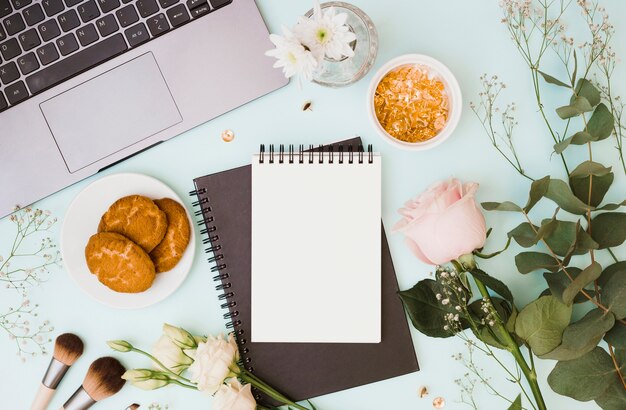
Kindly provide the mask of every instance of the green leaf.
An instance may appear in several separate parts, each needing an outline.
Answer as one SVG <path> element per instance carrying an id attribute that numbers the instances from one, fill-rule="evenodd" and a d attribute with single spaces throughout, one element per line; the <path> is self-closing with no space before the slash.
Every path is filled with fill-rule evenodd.
<path id="1" fill-rule="evenodd" d="M 548 189 L 551 177 L 547 176 L 540 179 L 533 181 L 530 188 L 528 201 L 524 208 L 524 209 L 527 214 L 546 193 Z"/>
<path id="2" fill-rule="evenodd" d="M 580 131 L 554 145 L 554 149 L 557 154 L 561 154 L 568 146 L 573 145 L 582 145 L 588 142 L 596 141 L 596 138 L 592 136 L 592 135 L 585 131 Z"/>
<path id="3" fill-rule="evenodd" d="M 593 107 L 586 98 L 582 97 L 576 97 L 569 105 L 560 107 L 556 109 L 557 115 L 562 119 L 566 119 L 578 116 L 584 113 L 593 111 Z"/>
<path id="4" fill-rule="evenodd" d="M 523 252 L 515 256 L 515 263 L 519 272 L 525 274 L 540 269 L 545 269 L 555 273 L 558 270 L 559 266 L 558 262 L 550 255 L 538 252 Z"/>
<path id="5" fill-rule="evenodd" d="M 535 230 L 538 230 L 539 228 L 527 222 L 523 222 L 515 228 L 508 233 L 508 237 L 514 239 L 521 247 L 528 248 L 536 244 L 536 235 Z"/>
<path id="6" fill-rule="evenodd" d="M 605 306 L 614 313 L 618 319 L 622 319 L 626 318 L 626 275 L 621 275 L 615 274 L 607 281 L 602 289 L 602 301 Z"/>
<path id="7" fill-rule="evenodd" d="M 574 92 L 576 93 L 571 97 L 570 103 L 574 102 L 577 97 L 582 97 L 586 99 L 591 106 L 595 106 L 599 104 L 601 100 L 601 96 L 599 90 L 588 80 L 582 77 L 577 83 Z"/>
<path id="8" fill-rule="evenodd" d="M 520 212 L 523 210 L 519 206 L 509 201 L 506 201 L 501 203 L 497 202 L 485 202 L 481 203 L 483 208 L 488 211 L 503 211 L 516 212 Z"/>
<path id="9" fill-rule="evenodd" d="M 622 349 L 626 349 L 626 325 L 620 322 L 616 321 L 615 325 L 605 334 L 604 339 L 606 342 L 614 346 Z"/>
<path id="10" fill-rule="evenodd" d="M 599 287 L 604 287 L 609 280 L 615 275 L 622 275 L 622 276 L 626 275 L 626 261 L 620 261 L 605 268 L 598 280 Z"/>
<path id="11" fill-rule="evenodd" d="M 536 71 L 544 78 L 544 79 L 547 83 L 557 85 L 562 87 L 571 88 L 570 85 L 567 84 L 561 81 L 550 75 L 539 70 Z"/>
<path id="12" fill-rule="evenodd" d="M 611 383 L 605 392 L 599 397 L 595 400 L 598 405 L 604 410 L 622 410 L 626 409 L 626 391 L 620 382 L 616 380 L 615 382 Z M 624 365 L 621 368 L 622 376 L 624 373 Z"/>
<path id="13" fill-rule="evenodd" d="M 603 249 L 611 247 L 615 247 L 621 245 L 626 239 L 626 213 L 616 212 L 607 212 L 595 216 L 592 220 L 590 230 L 592 238 L 599 244 L 599 249 Z"/>
<path id="14" fill-rule="evenodd" d="M 561 270 L 557 272 L 545 272 L 543 275 L 549 287 L 548 292 L 558 298 L 563 303 L 563 293 L 565 290 L 573 281 Z M 581 269 L 574 267 L 568 267 L 566 270 L 569 275 L 574 279 L 581 273 Z M 582 293 L 578 293 L 574 298 L 573 303 L 584 303 L 589 300 Z M 595 291 L 591 290 L 586 290 L 586 293 L 592 297 L 595 295 Z"/>
<path id="15" fill-rule="evenodd" d="M 570 173 L 569 183 L 574 195 L 583 202 L 587 204 L 590 199 L 590 204 L 595 207 L 599 205 L 612 184 L 614 179 L 614 175 L 611 171 L 611 167 L 605 167 L 601 164 L 590 161 L 585 161 Z M 591 197 L 588 193 L 591 184 Z"/>
<path id="16" fill-rule="evenodd" d="M 436 294 L 443 294 L 443 290 L 440 284 L 430 278 L 419 282 L 411 289 L 399 292 L 399 295 L 410 318 L 413 325 L 417 330 L 426 335 L 432 337 L 439 337 L 443 338 L 453 336 L 452 332 L 443 329 L 447 322 L 444 316 L 448 313 L 457 313 L 453 306 L 459 304 L 452 302 L 444 306 L 436 297 Z M 462 322 L 462 328 L 467 328 L 468 324 Z"/>
<path id="17" fill-rule="evenodd" d="M 606 139 L 611 135 L 614 129 L 615 121 L 614 116 L 604 103 L 602 103 L 597 106 L 587 124 L 587 132 L 592 135 L 595 141 Z"/>
<path id="18" fill-rule="evenodd" d="M 596 309 L 589 312 L 580 320 L 568 326 L 564 330 L 561 344 L 553 350 L 541 356 L 543 359 L 566 360 L 571 360 L 579 358 L 595 348 L 607 331 L 613 327 L 615 322 L 614 314 L 605 312 L 600 309 Z"/>
<path id="19" fill-rule="evenodd" d="M 520 393 L 508 408 L 507 410 L 522 410 L 521 393 Z"/>
<path id="20" fill-rule="evenodd" d="M 558 362 L 547 378 L 550 386 L 556 393 L 567 396 L 579 401 L 597 400 L 599 404 L 605 402 L 613 402 L 615 395 L 612 391 L 614 385 L 619 384 L 619 388 L 624 392 L 609 354 L 603 349 L 596 346 L 593 350 L 579 358 L 572 360 Z M 624 407 L 602 407 L 606 409 L 624 409 Z"/>
<path id="21" fill-rule="evenodd" d="M 598 262 L 593 262 L 592 264 L 583 270 L 574 279 L 567 287 L 563 292 L 562 299 L 565 304 L 571 304 L 580 291 L 585 288 L 588 284 L 592 282 L 598 278 L 602 272 L 602 267 Z"/>
<path id="22" fill-rule="evenodd" d="M 553 201 L 564 210 L 573 214 L 585 214 L 589 208 L 589 207 L 574 195 L 568 185 L 564 181 L 557 179 L 551 179 L 545 196 Z"/>
<path id="23" fill-rule="evenodd" d="M 608 211 L 612 211 L 618 209 L 623 206 L 626 206 L 626 200 L 625 200 L 620 203 L 615 204 L 613 203 L 607 204 L 601 207 L 595 209 L 595 211 L 605 210 Z"/>
<path id="24" fill-rule="evenodd" d="M 482 341 L 490 345 L 500 349 L 506 349 L 505 343 L 499 340 L 492 327 L 488 325 L 479 325 L 477 330 L 472 329 L 475 336 Z M 505 300 L 497 297 L 491 297 L 493 305 L 503 322 L 508 323 L 512 316 L 516 314 L 516 313 L 511 304 Z M 482 309 L 483 301 L 481 298 L 468 305 L 468 310 L 476 322 L 480 324 L 487 315 Z"/>
<path id="25" fill-rule="evenodd" d="M 576 241 L 576 234 L 577 224 L 573 222 L 556 220 L 556 219 L 542 221 L 542 227 L 550 224 L 550 229 L 544 230 L 545 234 L 543 238 L 554 253 L 560 256 L 565 256 L 572 246 Z"/>
<path id="26" fill-rule="evenodd" d="M 568 325 L 570 321 L 572 311 L 572 307 L 562 303 L 556 298 L 552 296 L 543 296 L 530 303 L 521 310 L 517 318 L 515 325 L 515 333 L 528 343 L 534 353 L 539 356 L 543 355 L 553 350 L 561 343 L 563 331 Z"/>
<path id="27" fill-rule="evenodd" d="M 481 282 L 490 289 L 494 291 L 504 298 L 512 304 L 513 304 L 514 300 L 513 296 L 506 284 L 483 271 L 479 269 L 475 269 L 470 272 L 473 277 Z"/>

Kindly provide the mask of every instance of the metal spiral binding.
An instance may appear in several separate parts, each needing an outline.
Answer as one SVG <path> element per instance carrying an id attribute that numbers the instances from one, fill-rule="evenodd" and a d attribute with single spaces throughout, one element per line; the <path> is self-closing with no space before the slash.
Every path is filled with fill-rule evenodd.
<path id="1" fill-rule="evenodd" d="M 212 209 L 209 204 L 209 198 L 200 196 L 206 194 L 206 189 L 194 190 L 190 192 L 190 196 L 195 196 L 199 199 L 191 203 L 193 207 L 199 208 L 195 212 L 195 216 L 199 218 L 197 224 L 205 227 L 199 232 L 206 237 L 201 242 L 207 246 L 204 253 L 212 255 L 206 259 L 211 265 L 211 272 L 218 272 L 212 279 L 216 283 L 215 289 L 222 292 L 218 296 L 218 300 L 222 302 L 219 307 L 228 311 L 222 315 L 227 320 L 226 327 L 232 330 L 240 347 L 240 352 L 242 363 L 248 371 L 252 372 L 255 369 L 249 364 L 253 361 L 248 355 L 250 349 L 246 347 L 247 341 L 243 336 L 245 332 L 241 327 L 242 321 L 236 318 L 241 314 L 236 308 L 237 304 L 235 297 L 235 293 L 232 289 L 232 283 L 228 280 L 231 276 L 226 271 L 227 265 L 224 261 L 224 255 L 220 252 L 222 248 L 217 231 L 217 227 L 214 222 L 214 217 L 211 215 Z M 280 147 L 279 160 L 281 164 L 284 159 L 284 146 Z M 270 163 L 274 162 L 274 151 L 273 146 L 270 146 Z M 290 161 L 293 161 L 293 152 L 290 157 Z M 262 145 L 262 151 L 266 148 Z M 293 151 L 293 145 L 290 150 Z"/>
<path id="2" fill-rule="evenodd" d="M 349 145 L 345 146 L 339 145 L 336 152 L 332 145 L 326 148 L 327 155 L 318 155 L 318 163 L 323 164 L 326 157 L 328 164 L 333 164 L 335 160 L 335 153 L 337 153 L 339 163 L 344 164 L 344 154 L 347 150 L 347 163 L 352 164 L 356 161 L 362 165 L 366 160 L 364 147 L 361 143 L 356 147 Z M 299 144 L 299 150 L 296 152 L 292 143 L 286 151 L 284 144 L 280 144 L 278 150 L 278 163 L 282 165 L 285 161 L 285 154 L 287 154 L 289 164 L 293 164 L 296 154 L 300 164 L 305 163 L 305 156 L 309 164 L 314 164 L 315 153 L 319 153 L 324 154 L 325 148 L 322 144 L 315 148 L 314 145 L 309 145 L 309 148 L 306 152 L 303 144 Z M 272 165 L 275 161 L 275 148 L 273 144 L 270 144 L 268 150 L 268 162 Z M 259 154 L 259 163 L 263 164 L 266 160 L 266 148 L 265 144 L 261 144 Z M 373 144 L 368 144 L 367 149 L 367 162 L 371 164 L 374 160 Z"/>

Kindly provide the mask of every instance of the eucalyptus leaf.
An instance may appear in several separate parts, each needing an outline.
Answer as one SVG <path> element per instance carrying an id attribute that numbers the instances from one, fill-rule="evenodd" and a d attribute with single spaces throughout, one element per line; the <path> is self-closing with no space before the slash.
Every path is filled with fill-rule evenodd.
<path id="1" fill-rule="evenodd" d="M 602 289 L 602 301 L 605 306 L 614 313 L 618 319 L 622 319 L 626 318 L 626 275 L 621 275 L 615 274 L 605 284 Z"/>
<path id="2" fill-rule="evenodd" d="M 522 405 L 521 396 L 521 392 L 511 404 L 508 408 L 507 410 L 522 410 Z"/>
<path id="3" fill-rule="evenodd" d="M 586 128 L 587 132 L 593 136 L 596 142 L 607 138 L 613 133 L 615 122 L 614 116 L 604 103 L 600 103 L 595 109 L 594 112 L 588 122 Z"/>
<path id="4" fill-rule="evenodd" d="M 557 115 L 562 119 L 567 119 L 578 116 L 584 113 L 593 111 L 593 107 L 586 98 L 578 96 L 579 97 L 575 97 L 569 105 L 563 106 L 556 109 Z"/>
<path id="5" fill-rule="evenodd" d="M 525 274 L 540 269 L 545 269 L 554 272 L 558 271 L 559 267 L 558 261 L 550 255 L 538 252 L 523 252 L 515 256 L 515 263 L 519 272 Z"/>
<path id="6" fill-rule="evenodd" d="M 615 324 L 615 318 L 613 314 L 599 309 L 594 309 L 586 314 L 583 318 L 565 328 L 562 337 L 562 341 L 560 345 L 553 350 L 541 356 L 543 359 L 566 360 L 571 360 L 579 358 L 595 348 L 606 332 L 610 330 Z"/>
<path id="7" fill-rule="evenodd" d="M 550 179 L 549 186 L 545 196 L 553 201 L 564 210 L 573 214 L 585 214 L 589 208 L 588 206 L 574 195 L 567 183 L 559 179 Z"/>
<path id="8" fill-rule="evenodd" d="M 582 289 L 590 283 L 594 281 L 599 277 L 602 272 L 602 266 L 598 263 L 594 261 L 592 264 L 580 272 L 574 279 L 567 287 L 563 292 L 562 297 L 562 301 L 566 304 L 571 304 Z"/>
<path id="9" fill-rule="evenodd" d="M 537 232 L 535 239 L 535 243 L 537 243 L 541 240 L 551 235 L 557 228 L 559 221 L 554 218 L 548 219 L 543 220 L 541 225 Z"/>
<path id="10" fill-rule="evenodd" d="M 626 261 L 621 261 L 608 266 L 609 267 L 605 268 L 598 280 L 599 287 L 604 287 L 609 280 L 615 275 L 622 275 L 622 276 L 626 275 Z"/>
<path id="11" fill-rule="evenodd" d="M 499 280 L 483 271 L 479 269 L 474 269 L 470 271 L 470 272 L 475 279 L 481 282 L 490 289 L 494 291 L 504 298 L 512 304 L 513 304 L 514 300 L 513 296 L 506 284 Z"/>
<path id="12" fill-rule="evenodd" d="M 520 212 L 523 210 L 519 206 L 509 201 L 498 203 L 500 202 L 485 202 L 481 203 L 483 208 L 488 211 L 503 211 L 516 212 Z"/>
<path id="13" fill-rule="evenodd" d="M 573 145 L 583 145 L 589 142 L 597 141 L 597 138 L 593 136 L 589 133 L 585 131 L 580 131 L 567 138 L 561 141 L 554 145 L 554 149 L 557 154 L 561 154 L 568 146 Z"/>
<path id="14" fill-rule="evenodd" d="M 557 272 L 545 272 L 543 275 L 548 285 L 548 292 L 558 298 L 563 303 L 563 293 L 565 290 L 573 281 L 561 270 Z M 576 278 L 582 270 L 576 267 L 567 267 L 567 272 L 572 278 Z M 574 298 L 573 303 L 584 303 L 589 300 L 582 293 L 578 293 Z M 595 291 L 591 290 L 586 290 L 586 293 L 592 297 L 595 295 Z"/>
<path id="15" fill-rule="evenodd" d="M 540 228 L 527 222 L 523 222 L 507 234 L 509 238 L 513 238 L 519 245 L 525 248 L 528 248 L 536 244 L 535 237 L 536 239 L 536 233 L 534 232 Z"/>
<path id="16" fill-rule="evenodd" d="M 570 178 L 581 178 L 586 177 L 590 175 L 597 176 L 603 176 L 611 173 L 611 167 L 606 167 L 599 163 L 592 161 L 587 160 L 583 162 L 576 167 L 570 174 Z"/>
<path id="17" fill-rule="evenodd" d="M 614 180 L 614 175 L 611 171 L 611 167 L 605 167 L 601 164 L 590 161 L 585 161 L 570 173 L 569 183 L 574 195 L 584 203 L 589 203 L 594 207 L 599 205 L 608 191 Z M 589 189 L 591 186 L 591 195 L 589 195 Z"/>
<path id="18" fill-rule="evenodd" d="M 590 230 L 592 238 L 599 244 L 599 249 L 603 249 L 611 247 L 615 247 L 621 245 L 626 239 L 626 213 L 616 212 L 607 212 L 595 216 L 592 220 Z"/>
<path id="19" fill-rule="evenodd" d="M 561 343 L 563 331 L 568 325 L 570 321 L 572 310 L 572 305 L 568 306 L 562 303 L 553 296 L 542 296 L 524 307 L 519 313 L 515 325 L 515 333 L 522 339 L 527 342 L 534 353 L 539 356 L 543 355 L 553 350 Z"/>
<path id="20" fill-rule="evenodd" d="M 533 181 L 530 188 L 529 194 L 529 198 L 524 208 L 524 209 L 527 214 L 546 193 L 548 189 L 550 182 L 550 178 L 551 177 L 547 176 L 540 179 Z"/>
<path id="21" fill-rule="evenodd" d="M 606 342 L 614 346 L 622 349 L 626 349 L 626 325 L 616 320 L 614 327 L 605 334 L 604 339 Z"/>
<path id="22" fill-rule="evenodd" d="M 547 83 L 557 85 L 562 87 L 571 88 L 571 86 L 561 81 L 550 75 L 539 70 L 536 71 L 544 78 L 544 79 Z"/>
<path id="23" fill-rule="evenodd" d="M 602 395 L 595 400 L 598 405 L 604 410 L 622 410 L 626 409 L 626 390 L 623 386 L 617 379 L 615 376 L 616 381 L 612 382 Z M 622 365 L 621 370 L 623 376 L 625 369 Z"/>
<path id="24" fill-rule="evenodd" d="M 555 367 L 548 376 L 548 382 L 550 386 L 556 393 L 567 396 L 579 401 L 587 401 L 599 399 L 599 404 L 604 401 L 612 401 L 612 386 L 619 383 L 619 387 L 624 391 L 618 379 L 616 370 L 614 366 L 611 358 L 605 350 L 599 347 L 595 348 L 581 357 L 573 360 L 558 362 Z M 602 407 L 605 409 L 618 409 L 623 410 L 625 407 Z"/>
<path id="25" fill-rule="evenodd" d="M 599 91 L 590 81 L 585 78 L 581 78 L 577 83 L 574 92 L 575 94 L 571 97 L 570 103 L 574 102 L 576 98 L 581 97 L 585 98 L 591 106 L 595 106 L 599 104 L 601 100 L 601 96 Z"/>
<path id="26" fill-rule="evenodd" d="M 597 211 L 604 210 L 608 211 L 612 211 L 618 209 L 623 206 L 626 206 L 626 200 L 625 200 L 620 203 L 614 204 L 616 203 L 611 203 L 595 209 Z"/>
<path id="27" fill-rule="evenodd" d="M 454 335 L 449 331 L 443 329 L 447 322 L 444 316 L 448 313 L 457 313 L 454 309 L 454 301 L 444 306 L 436 297 L 437 293 L 443 294 L 443 289 L 439 283 L 431 279 L 426 279 L 419 282 L 409 290 L 400 291 L 399 295 L 409 316 L 414 327 L 426 336 L 445 338 Z M 460 322 L 464 329 L 468 327 L 468 323 Z"/>
<path id="28" fill-rule="evenodd" d="M 550 220 L 546 220 L 542 222 L 542 228 L 548 224 L 549 224 L 550 228 L 544 230 L 545 234 L 543 239 L 554 253 L 560 256 L 565 256 L 572 248 L 576 241 L 578 225 L 576 223 L 567 221 L 561 221 L 554 219 Z"/>

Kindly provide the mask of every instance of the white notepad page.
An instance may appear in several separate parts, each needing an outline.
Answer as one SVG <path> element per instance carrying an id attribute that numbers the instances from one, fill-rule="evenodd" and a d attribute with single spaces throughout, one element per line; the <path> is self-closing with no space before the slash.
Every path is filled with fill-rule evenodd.
<path id="1" fill-rule="evenodd" d="M 314 163 L 309 163 L 309 153 L 305 154 L 305 161 L 301 165 L 296 154 L 294 162 L 290 164 L 285 154 L 284 164 L 280 164 L 276 155 L 273 163 L 269 163 L 268 154 L 264 154 L 264 163 L 259 162 L 259 155 L 254 155 L 252 163 L 252 229 L 251 338 L 253 342 L 379 343 L 381 339 L 381 157 L 374 154 L 373 163 L 368 162 L 368 153 L 364 154 L 363 163 L 358 162 L 358 153 L 354 153 L 354 161 L 350 165 L 346 151 L 343 165 L 338 160 L 339 154 L 335 152 L 333 164 L 329 163 L 328 154 L 314 154 Z M 324 163 L 320 165 L 318 155 L 324 155 Z"/>

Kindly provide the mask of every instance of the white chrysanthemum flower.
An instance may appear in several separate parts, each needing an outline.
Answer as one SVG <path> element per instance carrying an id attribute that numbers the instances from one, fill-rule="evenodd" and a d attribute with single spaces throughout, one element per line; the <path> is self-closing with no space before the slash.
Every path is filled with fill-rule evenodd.
<path id="1" fill-rule="evenodd" d="M 338 60 L 344 57 L 350 57 L 354 56 L 354 51 L 350 45 L 356 38 L 356 35 L 351 31 L 346 23 L 347 17 L 347 13 L 336 13 L 335 7 L 330 7 L 322 11 L 318 0 L 314 2 L 314 12 L 311 18 L 301 17 L 298 23 L 294 29 L 295 34 L 306 46 L 312 50 L 321 49 L 327 57 Z"/>
<path id="2" fill-rule="evenodd" d="M 318 61 L 310 50 L 301 43 L 291 30 L 282 26 L 283 36 L 275 34 L 270 34 L 270 41 L 277 47 L 264 53 L 268 56 L 275 57 L 277 60 L 274 65 L 275 68 L 282 67 L 283 72 L 287 78 L 298 75 L 310 82 L 313 73 L 318 65 Z"/>

